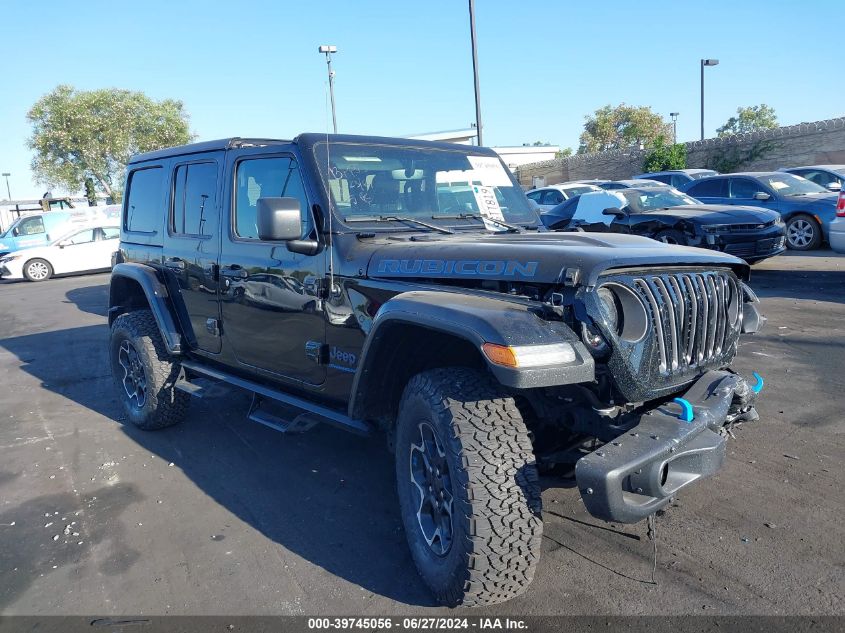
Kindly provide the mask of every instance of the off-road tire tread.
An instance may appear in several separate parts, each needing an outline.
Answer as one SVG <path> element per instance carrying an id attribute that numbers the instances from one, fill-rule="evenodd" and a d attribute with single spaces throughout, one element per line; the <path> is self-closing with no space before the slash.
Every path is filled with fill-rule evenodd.
<path id="1" fill-rule="evenodd" d="M 155 388 L 147 390 L 147 398 L 154 413 L 143 423 L 132 420 L 135 425 L 143 430 L 159 430 L 175 425 L 185 417 L 191 396 L 175 388 L 175 383 L 179 377 L 180 369 L 178 360 L 168 353 L 152 313 L 148 310 L 139 310 L 118 315 L 112 326 L 112 331 L 121 327 L 130 333 L 137 351 L 150 361 L 144 364 L 148 382 L 152 379 Z M 115 375 L 114 378 L 122 396 L 123 390 L 120 376 Z"/>
<path id="2" fill-rule="evenodd" d="M 439 601 L 450 606 L 476 606 L 502 603 L 524 592 L 532 581 L 540 554 L 542 537 L 541 496 L 535 460 L 527 428 L 513 398 L 506 396 L 487 374 L 467 368 L 441 368 L 420 373 L 411 379 L 405 389 L 399 411 L 408 398 L 422 396 L 451 432 L 447 447 L 465 467 L 452 475 L 455 489 L 455 517 L 465 516 L 468 537 L 463 544 L 455 540 L 451 547 L 463 546 L 466 565 L 448 587 L 432 588 Z M 458 494 L 459 487 L 466 491 L 465 495 Z"/>

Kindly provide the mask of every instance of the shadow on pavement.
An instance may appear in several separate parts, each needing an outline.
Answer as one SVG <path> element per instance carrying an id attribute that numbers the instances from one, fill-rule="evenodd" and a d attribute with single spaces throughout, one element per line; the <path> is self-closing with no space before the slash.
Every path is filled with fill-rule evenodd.
<path id="1" fill-rule="evenodd" d="M 101 285 L 75 288 L 68 291 L 65 295 L 67 299 L 66 303 L 74 303 L 81 311 L 102 316 L 107 316 L 109 300 L 109 284 L 103 284 Z"/>
<path id="2" fill-rule="evenodd" d="M 825 271 L 794 269 L 777 270 L 752 268 L 750 286 L 762 298 L 776 297 L 785 298 L 845 303 L 845 271 Z M 790 258 L 784 258 L 784 262 L 788 263 Z"/>
<path id="3" fill-rule="evenodd" d="M 19 357 L 23 370 L 41 380 L 43 386 L 87 408 L 124 424 L 122 430 L 138 445 L 180 468 L 202 491 L 246 523 L 287 550 L 364 589 L 407 604 L 430 606 L 436 604 L 415 572 L 402 529 L 394 485 L 393 462 L 381 437 L 362 438 L 322 425 L 303 435 L 285 435 L 246 420 L 249 396 L 239 391 L 215 390 L 219 395 L 194 400 L 184 423 L 158 432 L 143 432 L 126 423 L 109 371 L 106 344 L 109 328 L 104 324 L 3 339 L 0 346 Z M 102 286 L 67 292 L 68 298 L 85 310 L 100 314 Z M 61 499 L 34 500 L 32 508 L 16 508 L 36 517 L 44 505 L 56 505 Z M 190 523 L 194 518 L 176 511 L 172 519 Z M 173 507 L 180 507 L 179 499 L 173 499 Z"/>

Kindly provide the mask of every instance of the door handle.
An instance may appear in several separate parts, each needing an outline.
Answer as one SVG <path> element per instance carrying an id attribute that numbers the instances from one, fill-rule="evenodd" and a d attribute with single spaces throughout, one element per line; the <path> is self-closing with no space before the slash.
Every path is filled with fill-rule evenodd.
<path id="1" fill-rule="evenodd" d="M 227 278 L 244 279 L 248 277 L 248 273 L 246 269 L 239 267 L 227 267 L 220 270 L 222 276 Z"/>
<path id="2" fill-rule="evenodd" d="M 168 268 L 175 270 L 183 270 L 187 267 L 185 261 L 179 258 L 170 258 L 164 261 L 164 265 Z"/>

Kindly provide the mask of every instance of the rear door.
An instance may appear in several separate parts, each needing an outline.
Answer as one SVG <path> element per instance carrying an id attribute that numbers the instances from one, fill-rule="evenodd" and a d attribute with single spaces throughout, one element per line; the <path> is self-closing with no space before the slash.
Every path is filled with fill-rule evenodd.
<path id="1" fill-rule="evenodd" d="M 198 350 L 214 354 L 221 351 L 221 339 L 219 334 L 218 275 L 220 197 L 224 152 L 210 152 L 176 159 L 171 163 L 167 221 L 163 264 L 171 278 L 177 281 Z"/>

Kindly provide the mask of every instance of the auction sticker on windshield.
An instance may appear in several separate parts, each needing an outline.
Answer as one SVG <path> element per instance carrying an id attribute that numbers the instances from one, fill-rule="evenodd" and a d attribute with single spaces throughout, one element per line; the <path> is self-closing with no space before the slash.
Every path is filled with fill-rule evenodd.
<path id="1" fill-rule="evenodd" d="M 496 197 L 494 187 L 486 186 L 479 186 L 475 185 L 472 189 L 480 214 L 484 217 L 490 218 L 495 220 L 504 221 L 505 219 Z"/>
<path id="2" fill-rule="evenodd" d="M 484 185 L 491 186 L 513 186 L 511 179 L 499 159 L 495 157 L 479 156 L 468 156 L 467 158 L 475 173 Z"/>

